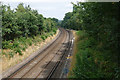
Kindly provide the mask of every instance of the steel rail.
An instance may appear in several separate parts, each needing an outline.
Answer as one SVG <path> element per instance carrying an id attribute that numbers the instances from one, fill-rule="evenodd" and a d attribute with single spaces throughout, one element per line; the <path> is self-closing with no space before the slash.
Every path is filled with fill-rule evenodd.
<path id="1" fill-rule="evenodd" d="M 69 40 L 68 45 L 65 51 L 59 61 L 57 61 L 55 65 L 52 69 L 48 76 L 47 76 L 46 80 L 50 80 L 50 79 L 56 70 L 60 63 L 63 59 L 65 54 L 68 52 L 69 52 L 71 46 L 71 42 L 70 31 L 68 31 L 69 35 Z"/>
<path id="2" fill-rule="evenodd" d="M 31 69 L 28 69 L 30 70 L 26 72 L 25 75 L 22 76 L 20 80 L 25 76 L 28 74 L 26 73 L 28 73 L 36 66 L 41 62 L 42 62 L 42 60 L 46 57 L 50 55 L 47 55 L 51 53 L 47 53 L 44 57 L 42 57 L 41 61 L 40 59 L 38 63 L 34 65 Z M 57 46 L 55 45 L 53 48 L 55 48 Z M 53 59 L 52 57 L 51 61 Z M 51 49 L 50 51 L 52 51 Z M 62 37 L 61 36 L 61 38 L 62 38 Z M 59 44 L 60 44 L 60 43 L 59 42 Z M 59 50 L 58 49 L 58 51 L 59 51 Z M 50 62 L 50 61 L 49 60 L 49 62 Z"/>

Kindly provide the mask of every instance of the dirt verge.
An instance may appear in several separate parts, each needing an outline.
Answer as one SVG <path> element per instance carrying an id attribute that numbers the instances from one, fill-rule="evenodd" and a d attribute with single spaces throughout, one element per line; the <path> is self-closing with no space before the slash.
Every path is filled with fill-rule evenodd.
<path id="1" fill-rule="evenodd" d="M 69 78 L 72 74 L 72 69 L 73 69 L 75 65 L 76 59 L 77 48 L 76 47 L 78 46 L 76 46 L 78 38 L 77 34 L 76 36 L 76 31 L 72 30 L 73 35 L 75 39 L 73 47 L 73 53 L 71 61 L 70 65 L 71 63 L 69 70 L 68 76 Z"/>

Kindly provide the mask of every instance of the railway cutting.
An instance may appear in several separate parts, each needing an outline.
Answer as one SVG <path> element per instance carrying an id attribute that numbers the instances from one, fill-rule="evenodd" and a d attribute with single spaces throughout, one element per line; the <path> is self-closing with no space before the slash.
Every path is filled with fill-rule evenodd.
<path id="1" fill-rule="evenodd" d="M 67 74 L 69 70 L 70 61 L 69 60 L 67 57 L 70 57 L 68 56 L 72 55 L 72 51 L 73 43 L 72 41 L 73 37 L 72 32 L 70 30 L 66 30 L 62 28 L 59 28 L 60 32 L 59 36 L 52 43 L 44 49 L 37 55 L 25 64 L 23 65 L 18 69 L 14 72 L 12 73 L 8 76 L 3 78 L 3 80 L 5 79 L 8 80 L 19 79 L 17 80 L 30 79 L 36 80 L 37 79 L 43 78 L 47 80 L 51 79 L 52 78 L 66 78 L 67 76 Z"/>

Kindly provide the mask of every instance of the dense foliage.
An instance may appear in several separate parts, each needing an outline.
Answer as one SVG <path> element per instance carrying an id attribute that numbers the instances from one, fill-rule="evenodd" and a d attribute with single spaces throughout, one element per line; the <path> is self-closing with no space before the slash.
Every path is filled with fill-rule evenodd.
<path id="1" fill-rule="evenodd" d="M 32 40 L 34 40 L 35 36 L 40 35 L 43 40 L 45 40 L 48 36 L 49 32 L 52 36 L 54 32 L 55 33 L 56 33 L 57 27 L 56 28 L 58 20 L 59 19 L 53 18 L 46 18 L 41 15 L 43 14 L 39 14 L 37 10 L 35 10 L 31 9 L 29 5 L 28 6 L 24 6 L 23 2 L 22 4 L 21 2 L 17 7 L 17 8 L 12 10 L 10 7 L 11 6 L 3 5 L 1 6 L 2 10 L 2 48 L 5 49 L 9 49 L 14 50 L 14 52 L 21 54 L 21 49 L 19 48 L 24 48 L 20 46 L 20 45 L 24 46 L 28 41 L 28 44 L 30 40 L 30 45 L 32 44 Z"/>
<path id="2" fill-rule="evenodd" d="M 23 3 L 20 3 L 15 10 L 11 10 L 10 6 L 3 5 L 1 6 L 2 8 L 2 24 L 3 28 L 2 29 L 2 33 L 3 41 L 8 40 L 6 41 L 10 40 L 14 40 L 16 38 L 22 37 L 26 37 L 33 36 L 39 34 L 43 34 L 45 32 L 49 32 L 53 30 L 55 27 L 56 29 L 56 24 L 57 24 L 54 20 L 54 19 L 49 18 L 45 18 L 40 14 L 36 11 L 38 10 L 32 10 L 29 5 L 25 7 L 24 8 Z M 4 45 L 3 46 L 4 48 Z"/>
<path id="3" fill-rule="evenodd" d="M 76 4 L 73 3 L 73 12 L 70 12 L 66 13 L 66 14 L 63 21 L 62 22 L 61 26 L 65 28 L 73 29 L 78 30 L 82 30 L 86 35 L 85 34 L 83 38 L 79 39 L 80 42 L 77 43 L 80 45 L 77 45 L 79 49 L 78 48 L 78 53 L 76 59 L 76 66 L 73 70 L 74 77 L 79 78 L 96 78 L 100 77 L 105 78 L 118 78 L 120 73 L 119 51 L 120 47 L 119 43 L 120 39 L 120 28 L 119 30 L 120 24 L 120 4 L 116 2 L 117 3 L 96 3 L 98 2 L 90 3 L 81 3 L 79 2 Z M 79 33 L 80 38 L 81 37 L 81 33 Z"/>

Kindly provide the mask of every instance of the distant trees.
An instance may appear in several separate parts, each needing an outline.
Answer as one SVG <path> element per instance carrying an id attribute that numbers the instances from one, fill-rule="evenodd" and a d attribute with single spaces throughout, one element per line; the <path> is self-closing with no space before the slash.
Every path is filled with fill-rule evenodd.
<path id="1" fill-rule="evenodd" d="M 51 18 L 53 21 L 58 22 L 58 19 L 54 18 Z"/>
<path id="2" fill-rule="evenodd" d="M 17 6 L 17 8 L 13 10 L 9 7 L 11 6 L 3 5 L 1 6 L 2 10 L 2 33 L 3 41 L 6 40 L 14 40 L 15 38 L 24 37 L 34 36 L 38 34 L 43 34 L 45 32 L 49 32 L 53 30 L 55 27 L 56 29 L 57 22 L 58 20 L 54 18 L 45 18 L 40 14 L 39 14 L 37 10 L 32 10 L 29 5 L 24 7 L 24 5 L 25 4 L 21 3 Z"/>

